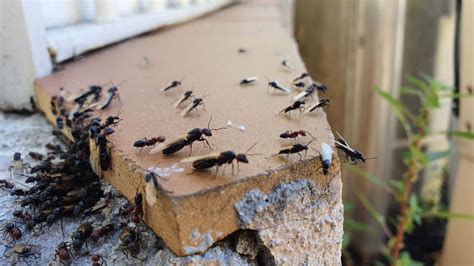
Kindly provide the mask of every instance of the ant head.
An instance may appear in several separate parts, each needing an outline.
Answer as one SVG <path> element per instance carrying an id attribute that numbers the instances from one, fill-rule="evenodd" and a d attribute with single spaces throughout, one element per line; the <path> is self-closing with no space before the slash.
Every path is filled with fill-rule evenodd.
<path id="1" fill-rule="evenodd" d="M 201 130 L 202 134 L 204 134 L 204 135 L 209 137 L 212 136 L 212 130 L 208 128 L 205 128 Z"/>
<path id="2" fill-rule="evenodd" d="M 14 161 L 18 161 L 21 160 L 21 153 L 17 152 L 15 152 L 14 155 Z"/>
<path id="3" fill-rule="evenodd" d="M 238 162 L 247 163 L 249 162 L 247 157 L 246 154 L 239 153 L 238 155 L 237 153 L 236 159 Z"/>
<path id="4" fill-rule="evenodd" d="M 6 223 L 4 226 L 5 229 L 8 230 L 12 230 L 14 228 L 14 224 L 12 223 Z"/>

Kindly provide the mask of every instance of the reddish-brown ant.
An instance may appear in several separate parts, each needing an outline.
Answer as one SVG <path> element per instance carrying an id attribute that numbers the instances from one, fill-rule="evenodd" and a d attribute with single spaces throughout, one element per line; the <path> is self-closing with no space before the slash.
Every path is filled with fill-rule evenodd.
<path id="1" fill-rule="evenodd" d="M 155 137 L 148 139 L 146 137 L 142 139 L 135 141 L 133 145 L 134 147 L 141 148 L 140 151 L 141 152 L 144 147 L 147 146 L 153 146 L 157 143 L 161 143 L 165 141 L 166 140 L 164 136 L 158 136 L 160 137 Z"/>
<path id="2" fill-rule="evenodd" d="M 43 155 L 39 153 L 35 152 L 29 152 L 30 157 L 35 160 L 41 161 L 43 159 Z"/>
<path id="3" fill-rule="evenodd" d="M 114 225 L 112 224 L 108 224 L 106 225 L 101 227 L 94 230 L 91 235 L 91 239 L 95 242 L 96 242 L 101 238 L 107 235 L 113 231 L 114 229 Z"/>
<path id="4" fill-rule="evenodd" d="M 122 243 L 121 242 L 120 247 L 123 253 L 128 257 L 127 253 L 124 251 L 128 251 L 132 257 L 133 257 L 140 260 L 142 260 L 136 256 L 140 253 L 139 234 L 131 228 L 125 227 L 122 231 L 120 235 L 120 239 Z"/>
<path id="5" fill-rule="evenodd" d="M 105 264 L 106 264 L 101 255 L 96 254 L 91 256 L 92 266 L 101 266 Z"/>
<path id="6" fill-rule="evenodd" d="M 20 229 L 15 224 L 11 223 L 6 223 L 4 226 L 4 228 L 2 230 L 4 234 L 4 236 L 8 234 L 11 238 L 13 240 L 17 240 L 21 238 L 22 237 L 22 233 Z"/>
<path id="7" fill-rule="evenodd" d="M 282 133 L 281 133 L 279 137 L 285 139 L 292 138 L 296 140 L 297 137 L 300 136 L 307 136 L 307 132 L 303 130 L 292 131 L 288 131 L 288 130 Z"/>
<path id="8" fill-rule="evenodd" d="M 68 243 L 64 242 L 61 242 L 58 246 L 55 252 L 55 259 L 58 258 L 59 258 L 60 262 L 62 263 L 70 261 L 72 257 L 72 254 L 70 250 L 69 251 Z"/>

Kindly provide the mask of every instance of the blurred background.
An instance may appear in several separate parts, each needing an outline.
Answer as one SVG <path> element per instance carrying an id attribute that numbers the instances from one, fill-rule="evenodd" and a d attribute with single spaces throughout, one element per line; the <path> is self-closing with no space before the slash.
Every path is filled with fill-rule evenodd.
<path id="1" fill-rule="evenodd" d="M 283 26 L 287 28 L 289 35 L 295 38 L 310 75 L 330 88 L 326 95 L 332 102 L 327 112 L 333 132 L 339 132 L 355 148 L 369 157 L 377 157 L 358 167 L 348 164 L 343 168 L 345 213 L 344 264 L 349 265 L 370 265 L 378 261 L 384 264 L 392 263 L 394 246 L 400 223 L 407 219 L 405 226 L 409 227 L 403 234 L 399 257 L 410 265 L 420 261 L 425 264 L 466 265 L 474 263 L 473 183 L 474 151 L 472 142 L 473 102 L 469 96 L 472 91 L 474 72 L 472 47 L 474 43 L 474 0 L 274 0 L 280 2 Z M 33 95 L 32 85 L 35 78 L 46 76 L 60 69 L 63 62 L 80 59 L 83 53 L 168 25 L 172 25 L 240 1 L 208 0 L 119 0 L 5 0 L 0 2 L 2 42 L 0 110 L 30 112 L 34 109 L 31 103 Z M 410 135 L 399 121 L 398 112 L 412 118 L 414 134 Z M 418 161 L 422 161 L 415 174 L 409 172 Z M 420 136 L 421 142 L 413 147 L 413 136 Z M 426 121 L 423 128 L 417 126 L 419 121 Z M 256 3 L 263 5 L 270 0 L 263 0 Z M 403 204 L 409 209 L 403 214 Z M 435 96 L 435 103 L 429 102 Z"/>

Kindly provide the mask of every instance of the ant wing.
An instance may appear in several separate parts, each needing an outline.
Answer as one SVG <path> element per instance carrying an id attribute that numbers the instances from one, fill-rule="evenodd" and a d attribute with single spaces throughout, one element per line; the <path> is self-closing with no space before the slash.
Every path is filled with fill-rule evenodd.
<path id="1" fill-rule="evenodd" d="M 353 149 L 345 144 L 335 140 L 332 141 L 336 144 L 336 148 L 345 149 L 346 149 L 351 152 L 356 152 Z"/>
<path id="2" fill-rule="evenodd" d="M 112 93 L 109 92 L 104 100 L 103 100 L 96 106 L 96 110 L 100 110 L 104 109 L 109 106 L 112 100 L 114 95 L 116 94 Z"/>
<path id="3" fill-rule="evenodd" d="M 293 100 L 297 101 L 305 97 L 306 97 L 307 93 L 307 91 L 304 91 L 302 92 L 297 95 L 293 97 Z"/>
<path id="4" fill-rule="evenodd" d="M 341 142 L 346 146 L 350 148 L 346 140 L 336 131 L 336 132 L 338 136 L 341 141 L 339 142 Z"/>
<path id="5" fill-rule="evenodd" d="M 194 156 L 186 158 L 178 162 L 181 163 L 191 163 L 198 160 L 207 159 L 209 158 L 210 159 L 214 158 L 220 155 L 220 153 L 216 152 L 214 152 L 206 155 Z"/>
<path id="6" fill-rule="evenodd" d="M 154 182 L 158 182 L 155 180 L 150 180 L 146 182 L 145 191 L 145 198 L 147 203 L 150 207 L 154 205 L 157 201 L 158 188 L 156 187 L 156 183 Z"/>
<path id="7" fill-rule="evenodd" d="M 179 105 L 183 102 L 186 97 L 186 95 L 184 94 L 178 99 L 177 99 L 173 105 L 174 108 L 178 108 Z"/>
<path id="8" fill-rule="evenodd" d="M 170 141 L 167 141 L 160 143 L 154 147 L 154 148 L 149 151 L 149 154 L 153 154 L 158 153 L 169 147 L 174 144 L 178 142 L 183 141 L 183 139 L 186 139 L 186 136 L 181 136 L 183 137 L 180 137 Z"/>
<path id="9" fill-rule="evenodd" d="M 310 106 L 305 109 L 304 113 L 309 113 L 315 110 L 318 106 L 320 103 L 318 102 L 320 101 L 316 102 Z"/>
<path id="10" fill-rule="evenodd" d="M 194 104 L 192 103 L 190 104 L 184 109 L 182 111 L 180 114 L 183 118 L 184 117 L 192 110 L 193 107 L 194 109 Z"/>

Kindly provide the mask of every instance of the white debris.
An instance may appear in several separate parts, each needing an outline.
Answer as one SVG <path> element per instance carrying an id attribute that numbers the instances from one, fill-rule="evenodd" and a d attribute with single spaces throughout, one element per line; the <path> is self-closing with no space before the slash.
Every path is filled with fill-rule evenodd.
<path id="1" fill-rule="evenodd" d="M 227 127 L 233 127 L 238 129 L 243 132 L 243 131 L 247 130 L 246 129 L 244 125 L 238 125 L 232 124 L 234 123 L 230 120 L 228 120 L 227 125 Z"/>

